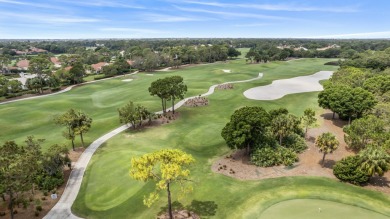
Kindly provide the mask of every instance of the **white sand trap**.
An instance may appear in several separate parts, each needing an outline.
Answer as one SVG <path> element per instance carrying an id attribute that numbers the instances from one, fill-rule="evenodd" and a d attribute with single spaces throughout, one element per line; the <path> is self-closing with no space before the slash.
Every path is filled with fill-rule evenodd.
<path id="1" fill-rule="evenodd" d="M 125 82 L 129 82 L 133 80 L 134 79 L 125 79 L 121 81 Z"/>
<path id="2" fill-rule="evenodd" d="M 155 74 L 145 74 L 148 76 L 153 76 Z"/>
<path id="3" fill-rule="evenodd" d="M 273 81 L 271 85 L 262 86 L 249 89 L 244 92 L 244 96 L 249 99 L 258 100 L 273 100 L 281 98 L 286 95 L 290 94 L 299 93 L 318 91 L 322 91 L 323 89 L 322 85 L 318 83 L 321 80 L 329 79 L 333 72 L 334 71 L 321 71 L 312 75 L 306 76 L 302 76 L 289 79 L 277 80 Z"/>
<path id="4" fill-rule="evenodd" d="M 231 73 L 231 70 L 229 70 L 223 69 L 222 71 L 226 73 Z"/>

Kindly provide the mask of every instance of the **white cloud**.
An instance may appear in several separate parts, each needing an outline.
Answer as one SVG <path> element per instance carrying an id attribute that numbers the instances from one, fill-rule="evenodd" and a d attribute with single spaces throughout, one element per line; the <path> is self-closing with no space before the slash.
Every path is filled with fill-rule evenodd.
<path id="1" fill-rule="evenodd" d="M 82 17 L 72 16 L 61 16 L 49 14 L 36 14 L 16 13 L 0 11 L 0 18 L 15 19 L 20 19 L 24 23 L 28 23 L 35 22 L 53 24 L 61 24 L 82 23 L 89 23 L 100 22 L 104 20 L 93 18 Z"/>
<path id="2" fill-rule="evenodd" d="M 390 31 L 384 31 L 380 32 L 374 32 L 356 33 L 340 34 L 326 35 L 319 36 L 303 37 L 304 38 L 390 38 Z"/>
<path id="3" fill-rule="evenodd" d="M 122 8 L 143 9 L 144 9 L 144 7 L 136 4 L 130 4 L 127 2 L 123 2 L 111 0 L 94 0 L 90 1 L 72 0 L 61 0 L 59 1 L 71 4 L 87 6 L 102 7 Z"/>
<path id="4" fill-rule="evenodd" d="M 269 23 L 253 23 L 249 24 L 236 24 L 233 26 L 238 27 L 253 27 L 268 26 L 272 24 Z"/>
<path id="5" fill-rule="evenodd" d="M 228 12 L 217 11 L 209 10 L 202 9 L 188 8 L 183 7 L 175 6 L 175 8 L 182 11 L 191 12 L 205 13 L 218 15 L 223 16 L 227 18 L 237 17 L 246 18 L 266 19 L 283 20 L 294 20 L 296 19 L 286 17 L 276 16 L 264 15 L 260 14 L 248 13 Z"/>
<path id="6" fill-rule="evenodd" d="M 0 3 L 2 3 L 16 5 L 28 6 L 40 8 L 57 9 L 61 9 L 61 7 L 57 7 L 53 5 L 37 3 L 26 2 L 10 0 L 0 0 Z"/>
<path id="7" fill-rule="evenodd" d="M 141 15 L 141 19 L 143 19 L 150 22 L 179 22 L 198 21 L 204 21 L 209 20 L 211 19 L 205 18 L 193 17 L 181 16 L 177 16 L 161 14 L 151 13 L 145 13 Z"/>
<path id="8" fill-rule="evenodd" d="M 353 6 L 343 7 L 320 7 L 302 6 L 298 5 L 276 4 L 235 4 L 227 3 L 211 2 L 195 1 L 189 0 L 187 1 L 183 1 L 183 3 L 202 5 L 219 7 L 228 8 L 238 8 L 236 7 L 245 8 L 262 10 L 275 11 L 295 11 L 299 12 L 310 11 L 333 12 L 346 13 L 351 12 L 355 12 L 359 11 L 354 7 Z"/>
<path id="9" fill-rule="evenodd" d="M 166 33 L 168 32 L 158 30 L 148 29 L 133 28 L 117 27 L 106 27 L 108 28 L 103 28 L 97 29 L 104 32 L 127 32 L 144 33 L 157 34 L 162 33 Z"/>

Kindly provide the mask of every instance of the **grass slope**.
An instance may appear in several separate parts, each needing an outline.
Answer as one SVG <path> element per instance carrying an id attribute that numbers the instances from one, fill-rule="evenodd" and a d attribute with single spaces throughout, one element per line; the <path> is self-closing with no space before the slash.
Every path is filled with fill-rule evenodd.
<path id="1" fill-rule="evenodd" d="M 274 205 L 267 209 L 260 215 L 251 215 L 247 218 L 274 219 L 284 218 L 295 219 L 307 218 L 326 219 L 331 219 L 343 217 L 343 218 L 366 219 L 366 218 L 375 219 L 384 219 L 389 218 L 381 214 L 370 211 L 366 209 L 340 203 L 321 200 L 307 199 L 295 199 L 293 200 L 285 201 Z"/>
<path id="2" fill-rule="evenodd" d="M 210 98 L 210 107 L 191 109 L 181 108 L 182 118 L 174 123 L 169 124 L 136 132 L 128 131 L 117 136 L 107 142 L 93 158 L 88 168 L 78 197 L 73 207 L 74 211 L 81 216 L 89 218 L 153 218 L 166 203 L 166 198 L 163 193 L 163 198 L 149 210 L 142 203 L 142 197 L 153 189 L 153 183 L 144 184 L 133 180 L 128 175 L 131 157 L 136 156 L 164 148 L 179 148 L 193 155 L 197 161 L 192 170 L 192 175 L 196 182 L 194 192 L 181 202 L 185 205 L 189 205 L 193 200 L 217 204 L 215 218 L 240 218 L 247 213 L 250 219 L 251 215 L 260 213 L 268 207 L 281 201 L 298 198 L 314 198 L 354 204 L 360 207 L 370 209 L 390 216 L 390 211 L 387 207 L 390 203 L 390 199 L 382 194 L 341 183 L 330 179 L 311 177 L 291 177 L 258 181 L 242 181 L 210 172 L 210 166 L 215 159 L 229 151 L 220 136 L 220 131 L 227 121 L 229 113 L 241 103 L 232 101 L 223 107 L 218 107 L 216 102 L 223 90 Z M 296 106 L 315 106 L 317 93 L 306 93 L 308 94 L 291 95 L 276 101 L 270 106 L 268 102 L 258 103 L 268 108 L 285 106 L 295 113 L 294 106 L 288 103 L 294 102 Z M 225 95 L 239 99 L 233 92 L 228 91 Z M 241 104 L 247 105 L 258 105 L 253 101 L 249 101 Z M 212 212 L 212 208 L 205 211 Z"/>
<path id="3" fill-rule="evenodd" d="M 305 108 L 310 107 L 317 109 L 317 92 L 291 95 L 275 101 L 254 101 L 245 99 L 241 92 L 251 87 L 268 84 L 273 80 L 311 74 L 320 70 L 331 70 L 332 68 L 321 65 L 321 60 L 312 60 L 299 60 L 287 63 L 273 63 L 265 65 L 251 65 L 221 64 L 195 67 L 179 71 L 181 76 L 191 73 L 201 74 L 206 71 L 214 74 L 232 78 L 237 74 L 239 80 L 256 76 L 258 72 L 265 72 L 263 80 L 236 85 L 234 90 L 218 91 L 209 97 L 210 105 L 206 107 L 180 109 L 181 117 L 178 121 L 159 127 L 150 128 L 140 131 L 127 131 L 118 135 L 107 142 L 95 154 L 87 169 L 80 192 L 72 209 L 78 215 L 89 218 L 153 218 L 166 204 L 166 197 L 163 193 L 161 199 L 150 210 L 142 204 L 143 197 L 153 190 L 153 183 L 146 184 L 134 181 L 129 176 L 130 158 L 164 148 L 179 148 L 193 155 L 198 160 L 192 168 L 192 178 L 196 181 L 193 194 L 180 201 L 184 206 L 196 202 L 191 206 L 200 211 L 202 216 L 211 216 L 217 218 L 255 218 L 272 205 L 286 200 L 307 198 L 328 200 L 356 206 L 363 209 L 368 209 L 390 217 L 390 199 L 385 195 L 335 181 L 330 179 L 314 177 L 289 177 L 256 181 L 242 181 L 211 172 L 210 167 L 212 162 L 229 151 L 220 135 L 221 130 L 235 109 L 246 105 L 251 106 L 262 106 L 267 109 L 285 107 L 299 116 Z M 220 82 L 221 78 L 213 78 L 209 77 L 201 82 L 189 81 L 189 87 L 200 92 L 203 87 Z M 222 73 L 221 69 L 231 69 L 233 73 Z M 176 200 L 176 193 L 172 193 Z"/>
<path id="4" fill-rule="evenodd" d="M 222 63 L 202 65 L 194 67 L 190 67 L 168 72 L 156 72 L 151 76 L 141 73 L 131 77 L 135 79 L 130 82 L 123 82 L 123 78 L 117 78 L 79 87 L 69 92 L 52 96 L 12 103 L 0 106 L 0 143 L 9 140 L 14 140 L 19 143 L 23 143 L 27 136 L 31 135 L 46 139 L 45 148 L 54 143 L 70 143 L 62 137 L 63 128 L 53 124 L 52 119 L 56 114 L 60 114 L 71 108 L 79 109 L 90 115 L 93 119 L 92 129 L 85 136 L 86 143 L 90 143 L 98 137 L 119 126 L 117 109 L 130 100 L 147 107 L 154 112 L 160 110 L 160 102 L 158 98 L 150 96 L 147 89 L 151 82 L 159 78 L 174 75 L 182 75 L 189 88 L 187 96 L 192 96 L 206 92 L 211 85 L 228 81 L 249 79 L 257 76 L 260 71 L 265 73 L 264 79 L 243 85 L 237 85 L 247 88 L 269 83 L 276 79 L 287 78 L 299 75 L 306 75 L 314 73 L 320 70 L 331 70 L 336 68 L 322 64 L 330 60 L 320 59 L 308 59 L 291 62 L 276 62 L 265 64 L 245 64 L 245 60 L 236 60 L 229 63 Z M 221 69 L 231 69 L 233 73 L 224 73 Z M 242 90 L 236 95 L 242 95 Z M 78 137 L 76 142 L 80 142 Z"/>

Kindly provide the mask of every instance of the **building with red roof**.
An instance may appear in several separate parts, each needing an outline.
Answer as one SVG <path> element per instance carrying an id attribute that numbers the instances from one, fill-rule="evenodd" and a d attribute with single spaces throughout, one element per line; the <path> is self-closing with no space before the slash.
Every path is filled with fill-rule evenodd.
<path id="1" fill-rule="evenodd" d="M 29 67 L 29 60 L 25 59 L 24 60 L 20 60 L 16 65 L 17 66 L 19 70 L 27 70 Z"/>
<path id="2" fill-rule="evenodd" d="M 92 64 L 91 66 L 93 70 L 94 70 L 96 74 L 100 73 L 103 67 L 109 65 L 109 63 L 103 62 L 98 62 L 100 63 Z"/>
<path id="3" fill-rule="evenodd" d="M 61 63 L 58 59 L 57 57 L 50 57 L 50 61 L 53 63 L 56 68 L 60 68 L 61 67 Z"/>

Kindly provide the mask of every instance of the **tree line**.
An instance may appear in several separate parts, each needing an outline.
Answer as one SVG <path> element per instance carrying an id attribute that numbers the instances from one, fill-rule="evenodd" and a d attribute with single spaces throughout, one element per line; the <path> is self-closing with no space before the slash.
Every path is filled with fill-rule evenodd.
<path id="1" fill-rule="evenodd" d="M 347 126 L 344 127 L 345 134 L 344 139 L 350 149 L 356 151 L 355 155 L 346 157 L 335 163 L 333 170 L 335 176 L 341 180 L 355 184 L 365 184 L 374 176 L 381 176 L 390 169 L 390 134 L 389 130 L 390 118 L 390 75 L 388 59 L 390 49 L 386 49 L 383 51 L 367 51 L 362 53 L 356 54 L 351 58 L 341 62 L 341 67 L 324 85 L 324 90 L 319 93 L 318 100 L 320 106 L 333 111 L 333 120 L 336 113 L 340 119 L 345 119 L 349 121 Z"/>
<path id="2" fill-rule="evenodd" d="M 105 47 L 111 50 L 125 50 L 133 46 L 140 46 L 143 48 L 150 48 L 157 51 L 161 51 L 163 47 L 168 47 L 202 45 L 212 44 L 213 45 L 223 45 L 221 44 L 231 45 L 236 48 L 247 48 L 258 47 L 264 45 L 270 45 L 274 46 L 283 45 L 294 45 L 296 48 L 302 46 L 310 50 L 325 47 L 329 45 L 336 44 L 340 45 L 342 51 L 352 50 L 358 52 L 362 52 L 366 50 L 383 50 L 386 48 L 390 47 L 390 43 L 388 40 L 378 39 L 354 39 L 284 39 L 272 39 L 250 38 L 191 38 L 176 38 L 174 39 L 140 39 L 118 40 L 108 39 L 110 40 L 58 40 L 54 41 L 46 40 L 18 40 L 0 41 L 0 46 L 2 54 L 17 55 L 12 49 L 23 50 L 29 49 L 31 47 L 35 47 L 47 50 L 49 52 L 56 54 L 71 53 L 75 51 L 75 49 L 89 47 L 96 47 L 101 48 Z"/>
<path id="3" fill-rule="evenodd" d="M 24 145 L 19 145 L 13 141 L 6 141 L 0 148 L 0 194 L 4 202 L 8 202 L 7 203 L 11 218 L 13 218 L 15 212 L 14 207 L 21 205 L 28 207 L 32 201 L 36 190 L 40 190 L 46 193 L 50 192 L 55 193 L 56 188 L 64 183 L 64 176 L 63 171 L 64 165 L 71 169 L 71 161 L 68 155 L 69 151 L 66 145 L 55 144 L 50 146 L 46 151 L 42 151 L 41 146 L 45 139 L 36 139 L 32 136 L 28 136 Z M 80 136 L 81 142 L 83 147 L 85 146 L 83 136 L 91 128 L 92 120 L 86 113 L 72 109 L 70 109 L 63 114 L 55 116 L 53 122 L 66 128 L 62 135 L 72 142 L 72 147 L 75 151 L 75 146 L 74 142 L 76 135 Z M 36 208 L 35 215 L 38 216 L 43 207 L 39 204 L 36 204 Z"/>
<path id="4" fill-rule="evenodd" d="M 36 139 L 32 136 L 28 136 L 24 145 L 19 145 L 12 141 L 8 141 L 0 146 L 0 194 L 4 202 L 6 202 L 10 213 L 10 217 L 14 219 L 14 214 L 17 213 L 15 206 L 22 204 L 27 207 L 34 201 L 33 196 L 37 190 L 55 193 L 55 189 L 64 183 L 63 167 L 66 166 L 71 167 L 71 162 L 68 156 L 68 150 L 66 146 L 57 145 L 57 144 L 50 146 L 46 152 L 42 152 L 41 145 L 44 141 L 44 139 Z M 42 209 L 42 205 L 36 204 L 36 209 L 35 214 L 37 217 Z"/>

